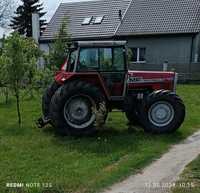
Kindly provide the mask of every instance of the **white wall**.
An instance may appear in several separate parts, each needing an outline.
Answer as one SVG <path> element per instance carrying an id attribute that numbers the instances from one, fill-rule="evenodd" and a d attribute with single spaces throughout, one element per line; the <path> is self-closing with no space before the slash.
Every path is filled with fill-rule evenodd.
<path id="1" fill-rule="evenodd" d="M 43 51 L 48 54 L 49 52 L 49 44 L 45 43 L 40 43 L 40 50 Z"/>
<path id="2" fill-rule="evenodd" d="M 49 54 L 49 44 L 45 43 L 41 43 L 39 46 L 40 50 L 44 52 L 45 54 Z M 43 58 L 41 57 L 39 60 L 38 68 L 39 67 L 40 68 L 44 68 L 45 62 Z"/>

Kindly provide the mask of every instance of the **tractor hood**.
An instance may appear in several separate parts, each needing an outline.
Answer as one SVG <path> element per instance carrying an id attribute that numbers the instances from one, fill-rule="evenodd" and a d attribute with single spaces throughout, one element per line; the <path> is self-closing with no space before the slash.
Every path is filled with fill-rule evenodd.
<path id="1" fill-rule="evenodd" d="M 152 71 L 128 71 L 128 82 L 129 88 L 137 88 L 146 87 L 151 88 L 154 90 L 162 89 L 169 90 L 175 90 L 177 81 L 177 74 L 174 72 L 170 72 Z"/>
<path id="2" fill-rule="evenodd" d="M 134 78 L 136 78 L 136 80 L 141 81 L 154 81 L 158 80 L 156 81 L 165 80 L 173 80 L 176 73 L 172 72 L 168 72 L 154 71 L 128 71 L 128 74 L 131 79 Z"/>

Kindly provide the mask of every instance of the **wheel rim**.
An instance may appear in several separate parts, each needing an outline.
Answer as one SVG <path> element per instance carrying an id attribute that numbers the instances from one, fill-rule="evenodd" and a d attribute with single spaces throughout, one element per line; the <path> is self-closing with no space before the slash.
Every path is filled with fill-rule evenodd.
<path id="1" fill-rule="evenodd" d="M 92 111 L 92 107 L 95 107 L 95 103 L 94 102 L 89 96 L 81 95 L 71 97 L 65 104 L 64 109 L 64 116 L 65 120 L 68 124 L 70 126 L 77 129 L 82 129 L 86 128 L 92 124 L 95 120 L 95 115 Z"/>
<path id="2" fill-rule="evenodd" d="M 174 118 L 175 114 L 173 106 L 168 102 L 164 101 L 160 101 L 162 102 L 157 102 L 153 104 L 150 108 L 148 112 L 148 117 L 150 122 L 156 126 L 161 127 L 167 126 L 167 125 L 171 123 Z"/>

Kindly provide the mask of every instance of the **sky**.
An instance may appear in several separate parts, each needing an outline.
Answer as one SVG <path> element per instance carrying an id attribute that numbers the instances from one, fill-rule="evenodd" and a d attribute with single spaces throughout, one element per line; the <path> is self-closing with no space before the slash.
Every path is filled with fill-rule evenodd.
<path id="1" fill-rule="evenodd" d="M 41 2 L 43 2 L 45 9 L 46 13 L 47 11 L 46 17 L 48 21 L 49 21 L 55 12 L 60 3 L 66 2 L 70 2 L 85 1 L 89 1 L 87 0 L 41 0 Z"/>
<path id="2" fill-rule="evenodd" d="M 73 2 L 86 1 L 90 1 L 88 0 L 40 0 L 41 4 L 42 2 L 44 6 L 44 11 L 48 13 L 45 15 L 45 19 L 47 19 L 47 22 L 50 20 L 58 7 L 60 3 Z M 8 33 L 7 30 L 0 28 L 0 37 L 1 39 L 4 33 L 6 34 Z M 14 1 L 19 3 L 20 1 L 21 0 L 16 0 Z"/>

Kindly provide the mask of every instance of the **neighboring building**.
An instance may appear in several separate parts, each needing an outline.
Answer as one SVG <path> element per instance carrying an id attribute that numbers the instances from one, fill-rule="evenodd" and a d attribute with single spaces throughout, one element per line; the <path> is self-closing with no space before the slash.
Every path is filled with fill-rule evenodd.
<path id="1" fill-rule="evenodd" d="M 69 19 L 69 29 L 73 40 L 106 40 L 120 39 L 127 40 L 128 46 L 132 53 L 130 68 L 138 70 L 162 70 L 164 62 L 169 64 L 168 70 L 175 70 L 184 75 L 185 78 L 191 78 L 191 74 L 193 78 L 200 73 L 200 0 L 114 0 L 100 0 L 98 1 L 93 1 L 69 3 L 62 3 L 57 10 L 47 27 L 40 40 L 41 49 L 48 51 L 51 43 L 54 39 L 55 35 L 58 31 L 63 18 L 67 16 Z"/>

